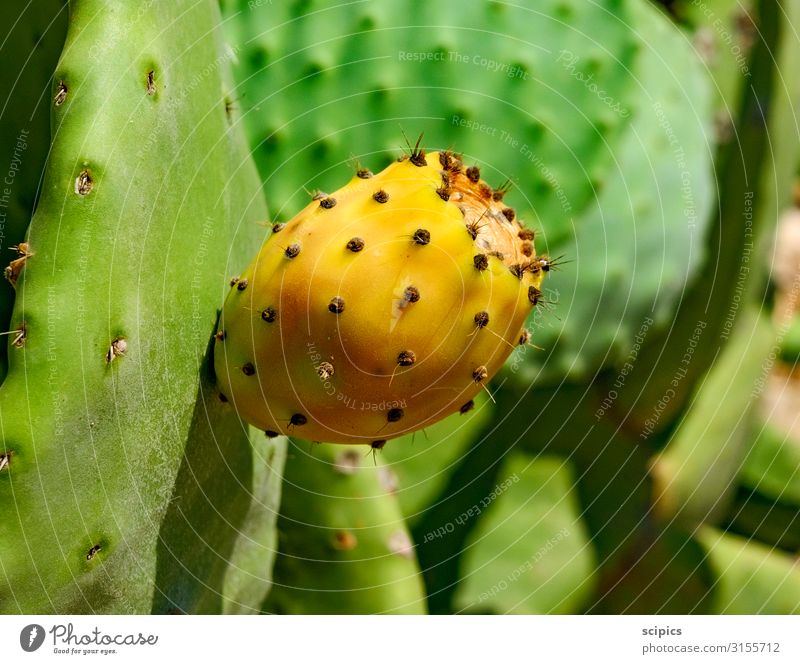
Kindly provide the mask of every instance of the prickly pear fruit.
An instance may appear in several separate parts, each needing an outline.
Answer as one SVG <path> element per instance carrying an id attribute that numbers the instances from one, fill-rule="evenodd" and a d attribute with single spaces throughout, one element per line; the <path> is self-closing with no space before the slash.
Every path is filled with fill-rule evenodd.
<path id="1" fill-rule="evenodd" d="M 454 412 L 470 410 L 473 399 L 519 343 L 528 343 L 529 333 L 522 326 L 534 307 L 542 301 L 541 280 L 552 264 L 548 258 L 535 256 L 532 231 L 521 226 L 513 210 L 502 203 L 504 188 L 494 189 L 481 179 L 478 167 L 465 167 L 460 157 L 450 152 L 425 153 L 417 147 L 377 175 L 361 168 L 346 186 L 331 194 L 316 193 L 312 202 L 287 224 L 277 224 L 248 269 L 232 281 L 216 337 L 215 361 L 220 388 L 245 420 L 274 435 L 282 433 L 319 441 L 365 443 L 380 448 L 386 440 L 425 427 Z"/>

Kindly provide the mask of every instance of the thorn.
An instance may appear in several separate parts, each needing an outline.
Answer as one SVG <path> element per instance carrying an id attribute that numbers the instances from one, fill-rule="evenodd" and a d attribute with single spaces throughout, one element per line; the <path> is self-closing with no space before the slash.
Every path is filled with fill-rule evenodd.
<path id="1" fill-rule="evenodd" d="M 412 238 L 415 243 L 422 246 L 428 245 L 430 242 L 431 236 L 429 231 L 421 228 L 416 230 Z"/>
<path id="2" fill-rule="evenodd" d="M 59 82 L 54 100 L 55 106 L 61 106 L 64 102 L 66 100 L 68 89 L 66 85 L 63 80 Z"/>
<path id="3" fill-rule="evenodd" d="M 334 296 L 331 300 L 328 306 L 328 310 L 332 313 L 339 314 L 343 312 L 345 307 L 345 303 L 343 299 L 338 296 Z"/>
<path id="4" fill-rule="evenodd" d="M 307 419 L 305 415 L 298 413 L 294 413 L 291 417 L 288 424 L 295 426 L 302 426 L 307 423 Z"/>
<path id="5" fill-rule="evenodd" d="M 87 196 L 91 191 L 93 187 L 93 181 L 89 169 L 84 169 L 79 174 L 75 181 L 74 189 L 76 194 L 82 196 Z"/>
<path id="6" fill-rule="evenodd" d="M 572 260 L 563 260 L 564 256 L 563 254 L 553 259 L 552 259 L 545 255 L 540 256 L 538 259 L 538 263 L 541 270 L 548 273 L 551 269 L 558 269 L 562 265 L 573 262 Z"/>
<path id="7" fill-rule="evenodd" d="M 480 179 L 480 170 L 478 166 L 474 165 L 466 169 L 465 174 L 469 181 L 473 183 L 478 183 Z"/>
<path id="8" fill-rule="evenodd" d="M 504 196 L 508 193 L 513 184 L 510 179 L 506 179 L 506 181 L 493 191 L 492 196 L 493 201 L 498 202 L 502 200 Z M 513 210 L 511 210 L 511 211 L 513 215 Z M 509 219 L 510 222 L 513 219 Z M 503 212 L 505 213 L 505 209 Z"/>
<path id="9" fill-rule="evenodd" d="M 410 350 L 405 350 L 398 353 L 397 364 L 400 366 L 409 366 L 413 365 L 416 361 L 416 356 L 414 352 Z"/>
<path id="10" fill-rule="evenodd" d="M 485 271 L 488 267 L 488 257 L 484 254 L 478 254 L 473 257 L 473 263 L 475 268 L 480 271 Z"/>
<path id="11" fill-rule="evenodd" d="M 421 142 L 424 135 L 424 132 L 420 134 L 413 148 L 412 148 L 408 139 L 404 131 L 401 126 L 401 131 L 405 140 L 410 153 L 409 158 L 410 162 L 419 167 L 427 166 L 427 162 L 425 158 L 425 151 L 419 148 Z"/>
<path id="12" fill-rule="evenodd" d="M 387 440 L 376 440 L 371 443 L 371 449 L 373 456 L 373 461 L 375 465 L 377 465 L 376 456 L 376 452 L 383 449 L 386 444 Z"/>
<path id="13" fill-rule="evenodd" d="M 26 263 L 27 259 L 33 255 L 29 248 L 28 243 L 23 242 L 16 245 L 9 247 L 17 252 L 18 258 L 11 260 L 4 271 L 4 276 L 11 284 L 15 289 L 20 274 Z"/>
<path id="14" fill-rule="evenodd" d="M 399 365 L 395 365 L 395 366 L 390 377 L 389 387 L 391 387 L 395 376 L 401 365 L 397 364 Z"/>
<path id="15" fill-rule="evenodd" d="M 414 286 L 407 286 L 404 291 L 404 301 L 411 303 L 415 303 L 419 301 L 420 297 L 420 292 L 418 288 Z"/>
<path id="16" fill-rule="evenodd" d="M 474 316 L 474 321 L 479 329 L 484 328 L 488 325 L 490 318 L 488 312 L 484 311 L 479 311 Z"/>
<path id="17" fill-rule="evenodd" d="M 347 243 L 346 248 L 350 251 L 355 253 L 360 251 L 364 248 L 365 244 L 364 240 L 359 237 L 354 237 Z"/>
<path id="18" fill-rule="evenodd" d="M 147 73 L 147 77 L 146 90 L 147 95 L 151 96 L 155 95 L 156 91 L 154 73 L 153 69 Z M 228 102 L 226 99 L 226 112 L 230 112 L 228 108 Z"/>
<path id="19" fill-rule="evenodd" d="M 476 383 L 480 383 L 488 377 L 488 371 L 486 367 L 481 365 L 474 370 L 472 375 L 473 379 Z"/>
<path id="20" fill-rule="evenodd" d="M 117 357 L 122 357 L 127 350 L 128 346 L 127 341 L 123 338 L 118 338 L 113 340 L 106 354 L 106 362 L 109 364 L 114 361 Z"/>
<path id="21" fill-rule="evenodd" d="M 499 334 L 497 333 L 493 330 L 489 328 L 486 328 L 486 330 L 495 336 L 503 342 L 513 349 L 515 348 L 514 344 L 513 344 L 505 339 Z"/>

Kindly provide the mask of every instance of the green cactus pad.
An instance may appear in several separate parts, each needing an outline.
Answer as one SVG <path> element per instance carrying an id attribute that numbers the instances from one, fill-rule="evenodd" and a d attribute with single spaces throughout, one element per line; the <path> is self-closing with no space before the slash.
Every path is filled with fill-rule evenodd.
<path id="1" fill-rule="evenodd" d="M 239 532 L 227 567 L 223 589 L 223 611 L 227 614 L 247 614 L 258 613 L 271 588 L 272 570 L 277 549 L 277 535 L 276 526 L 280 501 L 283 467 L 285 462 L 287 442 L 285 438 L 267 439 L 261 431 L 250 428 L 250 437 L 254 455 L 252 491 L 250 505 L 246 519 L 238 528 Z"/>
<path id="2" fill-rule="evenodd" d="M 0 611 L 36 613 L 214 611 L 220 608 L 225 563 L 235 545 L 237 528 L 247 517 L 253 460 L 247 436 L 231 407 L 218 401 L 208 356 L 216 313 L 223 299 L 223 274 L 242 267 L 242 258 L 254 250 L 262 233 L 255 221 L 266 216 L 255 173 L 227 105 L 229 86 L 223 73 L 229 56 L 215 35 L 219 12 L 215 2 L 138 3 L 81 0 L 71 3 L 68 39 L 50 91 L 54 136 L 40 201 L 26 238 L 33 253 L 20 273 L 13 315 L 9 373 L 0 393 L 3 468 L 0 472 Z M 196 540 L 214 543 L 214 550 L 189 547 Z M 204 493 L 198 483 L 203 476 L 214 478 Z M 229 529 L 209 532 L 221 519 Z M 200 498 L 195 504 L 177 486 Z M 164 518 L 175 527 L 162 532 Z"/>
<path id="3" fill-rule="evenodd" d="M 762 412 L 760 417 L 753 417 L 750 423 L 752 438 L 749 439 L 752 445 L 743 465 L 739 481 L 747 487 L 782 503 L 800 506 L 800 442 L 795 435 L 780 430 L 776 425 L 764 420 Z"/>
<path id="4" fill-rule="evenodd" d="M 340 614 L 421 613 L 425 611 L 425 600 L 414 548 L 390 486 L 386 486 L 385 467 L 364 454 L 364 447 L 345 445 L 319 445 L 301 441 L 290 441 L 284 476 L 283 496 L 278 524 L 279 548 L 274 570 L 273 586 L 265 606 L 266 612 L 292 614 Z"/>
<path id="5" fill-rule="evenodd" d="M 691 523 L 707 522 L 716 523 L 729 506 L 751 439 L 747 430 L 759 392 L 754 386 L 764 383 L 768 356 L 774 345 L 773 325 L 757 312 L 749 308 L 742 313 L 742 319 L 735 329 L 730 341 L 691 398 L 693 406 L 679 424 L 667 447 L 652 460 L 651 470 L 654 480 L 654 502 L 660 511 L 671 518 L 677 515 Z"/>
<path id="6" fill-rule="evenodd" d="M 716 614 L 800 614 L 800 574 L 796 557 L 747 539 L 706 528 L 700 532 L 700 540 L 707 552 L 717 580 L 712 590 L 713 596 L 712 612 Z"/>
<path id="7" fill-rule="evenodd" d="M 0 246 L 0 262 L 4 268 L 21 253 L 11 248 L 23 241 L 33 210 L 50 143 L 51 80 L 66 37 L 68 14 L 66 0 L 41 0 L 36 3 L 0 2 L 0 125 Z M 0 285 L 0 328 L 7 329 L 14 301 L 14 288 L 7 278 Z M 0 380 L 5 376 L 7 356 L 4 344 L 0 349 Z"/>
<path id="8" fill-rule="evenodd" d="M 477 507 L 476 513 L 483 512 L 480 523 L 468 539 L 462 564 L 462 580 L 454 601 L 461 612 L 500 613 L 573 613 L 581 610 L 593 592 L 594 563 L 587 530 L 580 517 L 578 500 L 573 491 L 573 478 L 568 464 L 560 459 L 513 454 L 509 457 L 500 473 L 497 487 Z"/>

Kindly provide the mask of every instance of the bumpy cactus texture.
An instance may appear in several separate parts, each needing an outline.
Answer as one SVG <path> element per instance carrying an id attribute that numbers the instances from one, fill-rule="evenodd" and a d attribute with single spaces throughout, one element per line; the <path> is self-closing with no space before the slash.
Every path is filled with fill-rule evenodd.
<path id="1" fill-rule="evenodd" d="M 451 152 L 426 153 L 417 147 L 377 175 L 361 168 L 346 186 L 330 194 L 316 193 L 312 202 L 287 224 L 278 224 L 248 269 L 232 280 L 216 337 L 215 361 L 221 392 L 246 420 L 272 435 L 291 434 L 318 441 L 366 443 L 381 448 L 385 441 L 433 423 L 454 412 L 471 410 L 474 399 L 518 344 L 527 345 L 530 334 L 522 325 L 536 305 L 543 305 L 542 280 L 553 264 L 549 258 L 535 255 L 532 230 L 522 227 L 513 209 L 501 202 L 505 192 L 481 181 L 478 167 L 467 167 Z"/>
<path id="2" fill-rule="evenodd" d="M 517 3 L 402 0 L 346 5 L 330 0 L 264 4 L 228 0 L 225 5 L 232 40 L 241 46 L 237 74 L 247 129 L 273 213 L 286 220 L 301 206 L 304 188 L 331 190 L 354 158 L 369 164 L 397 149 L 399 125 L 411 135 L 423 132 L 428 145 L 458 146 L 470 163 L 478 159 L 487 180 L 494 183 L 515 179 L 507 200 L 540 234 L 538 249 L 572 262 L 545 284 L 546 297 L 559 303 L 557 316 L 537 315 L 537 344 L 546 351 L 525 353 L 526 370 L 516 373 L 520 383 L 585 379 L 599 367 L 625 359 L 629 342 L 647 315 L 668 326 L 674 304 L 703 257 L 698 249 L 712 203 L 711 156 L 703 130 L 712 126 L 708 79 L 683 34 L 644 0 L 538 0 L 535 4 Z M 485 36 L 475 26 L 492 26 Z"/>
<path id="3" fill-rule="evenodd" d="M 359 446 L 311 445 L 307 442 L 290 440 L 284 475 L 285 481 L 278 526 L 279 549 L 275 565 L 273 586 L 264 608 L 266 612 L 288 614 L 328 614 L 425 613 L 424 591 L 412 543 L 384 467 L 374 465 Z"/>
<path id="4" fill-rule="evenodd" d="M 19 275 L 9 340 L 10 370 L 0 392 L 0 507 L 0 612 L 79 612 L 220 611 L 227 564 L 250 508 L 254 462 L 246 433 L 230 406 L 219 402 L 207 356 L 216 315 L 224 294 L 218 278 L 258 245 L 256 220 L 267 215 L 243 139 L 233 128 L 224 73 L 227 57 L 219 38 L 217 2 L 138 3 L 79 0 L 70 4 L 70 29 L 50 94 L 54 135 L 40 201 L 26 238 L 31 254 Z"/>

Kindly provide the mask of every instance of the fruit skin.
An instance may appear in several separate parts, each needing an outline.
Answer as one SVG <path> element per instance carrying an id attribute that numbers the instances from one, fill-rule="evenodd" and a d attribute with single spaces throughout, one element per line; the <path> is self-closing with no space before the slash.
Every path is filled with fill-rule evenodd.
<path id="1" fill-rule="evenodd" d="M 290 440 L 284 475 L 285 480 L 278 524 L 278 550 L 273 577 L 273 588 L 263 608 L 265 612 L 287 614 L 425 614 L 425 595 L 413 545 L 391 486 L 387 486 L 387 466 L 374 464 L 359 446 L 310 445 L 304 441 Z"/>
<path id="2" fill-rule="evenodd" d="M 256 249 L 259 220 L 267 215 L 248 152 L 226 109 L 225 54 L 217 40 L 218 8 L 213 1 L 154 3 L 78 0 L 70 5 L 70 29 L 50 94 L 53 139 L 39 203 L 26 238 L 33 253 L 19 274 L 11 328 L 25 331 L 17 345 L 9 343 L 10 371 L 0 391 L 0 612 L 49 613 L 141 613 L 153 610 L 218 611 L 228 557 L 233 556 L 239 527 L 248 513 L 254 463 L 248 438 L 232 408 L 219 402 L 208 360 L 211 333 L 223 295 L 218 277 Z M 68 93 L 58 105 L 59 81 L 67 82 Z M 195 541 L 214 542 L 214 549 L 188 546 Z M 214 480 L 203 487 L 196 483 L 205 476 Z"/>
<path id="3" fill-rule="evenodd" d="M 318 193 L 305 209 L 267 240 L 251 265 L 231 285 L 216 338 L 216 370 L 221 390 L 245 420 L 263 430 L 296 435 L 316 441 L 367 443 L 380 448 L 385 440 L 422 428 L 466 407 L 526 335 L 523 322 L 542 298 L 541 283 L 553 261 L 534 252 L 531 230 L 522 228 L 513 210 L 502 203 L 503 190 L 494 190 L 480 179 L 477 167 L 466 168 L 458 157 L 448 152 L 425 153 L 417 147 L 377 175 L 358 174 L 344 187 L 330 194 Z"/>

